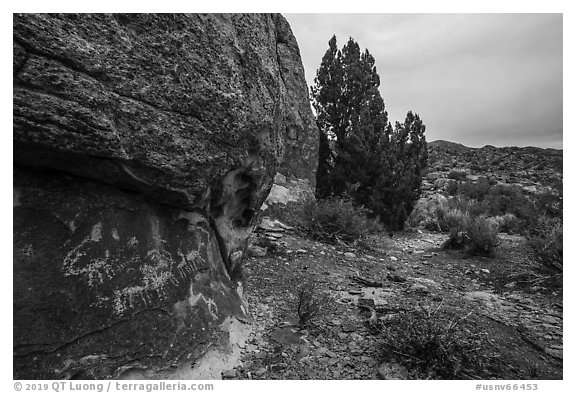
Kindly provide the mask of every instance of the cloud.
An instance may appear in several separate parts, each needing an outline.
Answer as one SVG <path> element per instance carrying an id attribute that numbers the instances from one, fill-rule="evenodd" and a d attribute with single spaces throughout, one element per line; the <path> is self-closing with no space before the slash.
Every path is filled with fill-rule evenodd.
<path id="1" fill-rule="evenodd" d="M 311 84 L 331 36 L 336 33 L 340 48 L 351 35 L 363 48 L 368 48 L 375 58 L 378 71 L 381 77 L 381 91 L 392 121 L 401 121 L 409 109 L 418 112 L 427 125 L 428 140 L 446 139 L 474 146 L 491 145 L 533 145 L 558 148 L 562 146 L 562 14 L 287 14 L 288 19 L 299 43 L 308 82 Z"/>

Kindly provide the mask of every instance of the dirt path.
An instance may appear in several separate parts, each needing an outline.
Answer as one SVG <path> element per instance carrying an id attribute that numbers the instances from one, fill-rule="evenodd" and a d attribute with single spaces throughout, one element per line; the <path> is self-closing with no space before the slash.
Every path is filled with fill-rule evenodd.
<path id="1" fill-rule="evenodd" d="M 521 237 L 503 235 L 495 258 L 467 258 L 457 251 L 446 251 L 440 248 L 446 236 L 439 234 L 415 232 L 397 234 L 391 238 L 387 236 L 374 236 L 368 240 L 369 248 L 358 249 L 323 244 L 287 231 L 278 242 L 282 246 L 263 257 L 251 257 L 246 262 L 244 276 L 245 292 L 253 319 L 253 333 L 241 350 L 241 363 L 226 377 L 241 379 L 359 379 L 394 378 L 382 365 L 381 339 L 366 321 L 370 315 L 359 304 L 368 305 L 377 310 L 380 321 L 418 308 L 447 310 L 466 319 L 483 339 L 483 351 L 490 354 L 490 361 L 480 374 L 469 377 L 504 379 L 562 379 L 562 290 L 548 290 L 542 286 L 524 283 L 510 275 L 518 271 L 527 258 Z M 297 327 L 296 290 L 305 280 L 314 280 L 319 294 L 326 297 L 322 313 L 302 332 Z"/>

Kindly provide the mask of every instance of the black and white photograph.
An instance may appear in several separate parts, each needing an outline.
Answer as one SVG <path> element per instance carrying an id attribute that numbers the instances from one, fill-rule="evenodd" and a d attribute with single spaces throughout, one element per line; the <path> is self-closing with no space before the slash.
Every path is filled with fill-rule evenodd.
<path id="1" fill-rule="evenodd" d="M 126 391 L 152 380 L 157 391 L 234 389 L 225 381 L 374 381 L 367 390 L 384 391 L 391 381 L 469 381 L 466 391 L 499 390 L 498 381 L 509 381 L 512 390 L 543 390 L 545 381 L 565 381 L 564 357 L 563 188 L 563 30 L 566 23 L 563 12 L 439 13 L 331 13 L 322 13 L 187 13 L 13 13 L 12 168 L 13 183 L 12 354 L 12 385 L 15 390 L 108 391 Z"/>

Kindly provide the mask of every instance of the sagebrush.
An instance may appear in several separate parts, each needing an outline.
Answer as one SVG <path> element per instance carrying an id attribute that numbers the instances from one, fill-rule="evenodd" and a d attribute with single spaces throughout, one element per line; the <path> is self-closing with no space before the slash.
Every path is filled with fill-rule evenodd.
<path id="1" fill-rule="evenodd" d="M 469 255 L 491 256 L 499 243 L 498 232 L 498 224 L 493 220 L 483 216 L 474 217 L 469 215 L 468 213 L 455 211 L 449 232 L 449 237 L 444 246 L 445 248 L 458 249 L 465 249 Z"/>
<path id="2" fill-rule="evenodd" d="M 360 206 L 356 206 L 350 198 L 344 197 L 332 197 L 310 202 L 304 206 L 303 223 L 304 230 L 314 239 L 330 243 L 337 243 L 338 241 L 351 242 L 358 240 L 369 233 L 380 228 L 376 219 L 369 219 L 367 210 Z"/>
<path id="3" fill-rule="evenodd" d="M 533 251 L 536 257 L 541 264 L 563 272 L 563 226 L 562 219 L 541 218 L 538 225 L 532 230 L 528 238 L 528 244 Z"/>
<path id="4" fill-rule="evenodd" d="M 411 377 L 419 379 L 468 379 L 483 373 L 488 357 L 480 352 L 483 346 L 480 334 L 472 334 L 469 328 L 463 326 L 466 318 L 460 318 L 441 311 L 439 307 L 433 311 L 422 308 L 401 314 L 379 327 L 381 342 L 380 350 L 383 361 L 394 361 L 403 365 L 411 371 Z"/>

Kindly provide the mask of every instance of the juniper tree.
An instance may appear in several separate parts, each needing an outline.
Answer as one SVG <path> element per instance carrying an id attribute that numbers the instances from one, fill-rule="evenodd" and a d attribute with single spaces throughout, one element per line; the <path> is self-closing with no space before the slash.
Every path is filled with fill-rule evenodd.
<path id="1" fill-rule="evenodd" d="M 329 195 L 341 195 L 346 192 L 359 202 L 365 205 L 374 183 L 374 173 L 377 168 L 374 164 L 381 152 L 381 141 L 387 121 L 387 116 L 382 99 L 378 90 L 380 80 L 376 70 L 374 57 L 367 50 L 362 53 L 358 44 L 351 38 L 341 51 L 337 49 L 336 37 L 333 35 L 316 76 L 315 85 L 311 88 L 313 106 L 316 112 L 317 122 L 320 131 L 321 147 L 317 179 L 317 197 L 323 197 Z M 332 141 L 332 149 L 328 140 Z"/>
<path id="2" fill-rule="evenodd" d="M 348 194 L 358 204 L 366 207 L 392 229 L 402 228 L 405 220 L 412 210 L 420 192 L 421 178 L 427 162 L 427 149 L 424 135 L 425 127 L 419 117 L 408 112 L 404 123 L 396 123 L 395 129 L 389 124 L 384 102 L 379 92 L 380 80 L 375 64 L 375 60 L 368 50 L 362 52 L 358 44 L 351 37 L 341 51 L 337 47 L 336 37 L 332 36 L 315 79 L 315 85 L 311 87 L 311 97 L 320 134 L 320 145 L 316 194 L 319 198 Z"/>
<path id="3" fill-rule="evenodd" d="M 372 209 L 378 211 L 383 222 L 387 223 L 391 229 L 402 229 L 407 218 L 412 211 L 421 193 L 422 177 L 427 167 L 427 144 L 424 133 L 426 128 L 418 115 L 409 111 L 403 123 L 396 122 L 393 131 L 389 125 L 389 140 L 384 161 L 384 170 L 378 180 L 375 189 L 375 194 L 379 196 L 375 202 L 379 205 Z"/>

